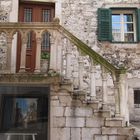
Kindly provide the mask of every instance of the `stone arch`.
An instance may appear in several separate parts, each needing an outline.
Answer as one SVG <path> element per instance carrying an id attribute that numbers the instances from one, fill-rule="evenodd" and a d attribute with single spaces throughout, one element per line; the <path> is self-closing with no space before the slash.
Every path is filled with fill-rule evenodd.
<path id="1" fill-rule="evenodd" d="M 20 29 L 16 29 L 14 30 L 13 30 L 11 34 L 12 34 L 13 37 L 16 33 L 18 33 L 22 35 L 22 31 Z"/>

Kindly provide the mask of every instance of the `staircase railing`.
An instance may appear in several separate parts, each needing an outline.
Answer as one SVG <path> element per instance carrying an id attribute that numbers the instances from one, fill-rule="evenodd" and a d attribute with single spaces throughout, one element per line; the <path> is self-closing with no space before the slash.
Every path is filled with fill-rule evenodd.
<path id="1" fill-rule="evenodd" d="M 25 66 L 25 52 L 27 41 L 27 34 L 30 30 L 36 32 L 37 48 L 38 55 L 36 55 L 36 65 L 35 72 L 40 72 L 40 61 L 41 39 L 42 34 L 45 30 L 50 33 L 51 46 L 50 57 L 50 65 L 49 67 L 50 71 L 58 73 L 66 80 L 67 79 L 73 83 L 74 91 L 77 91 L 79 93 L 86 93 L 86 97 L 87 101 L 92 100 L 101 99 L 103 103 L 108 103 L 108 95 L 110 91 L 110 88 L 112 88 L 114 92 L 113 96 L 115 101 L 115 116 L 125 117 L 125 120 L 128 121 L 127 91 L 126 74 L 126 70 L 123 68 L 117 68 L 111 64 L 105 59 L 100 55 L 88 46 L 59 24 L 59 20 L 55 19 L 54 22 L 48 23 L 0 23 L 0 32 L 6 34 L 7 41 L 7 56 L 6 69 L 11 70 L 11 65 L 12 47 L 12 42 L 15 34 L 19 32 L 21 33 L 22 42 L 22 46 L 21 53 L 22 57 L 20 69 L 24 72 Z"/>
<path id="2" fill-rule="evenodd" d="M 97 95 L 96 94 L 98 91 L 98 86 L 102 86 L 102 99 L 103 103 L 106 103 L 108 99 L 108 86 L 113 86 L 107 83 L 112 79 L 113 84 L 114 88 L 115 104 L 115 116 L 125 116 L 127 121 L 128 121 L 128 113 L 127 98 L 128 100 L 127 89 L 126 70 L 127 69 L 121 68 L 117 68 L 111 64 L 105 59 L 100 55 L 76 37 L 63 27 L 59 25 L 59 30 L 61 33 L 62 34 L 72 42 L 74 47 L 76 46 L 78 51 L 80 52 L 80 56 L 84 57 L 79 59 L 82 59 L 80 60 L 79 61 L 79 77 L 80 81 L 78 84 L 81 88 L 83 87 L 82 80 L 84 81 L 84 77 L 83 73 L 89 73 L 88 71 L 90 71 L 90 77 L 89 80 L 88 85 L 91 85 L 86 89 L 90 89 L 90 97 L 92 97 L 92 99 L 96 99 Z M 89 69 L 82 70 L 82 64 L 84 67 L 84 59 L 87 59 L 90 67 Z M 67 50 L 67 57 L 69 57 L 68 53 L 73 53 L 72 52 L 72 48 L 68 50 L 70 51 L 68 52 Z M 70 71 L 69 63 L 66 71 Z M 71 72 L 67 72 L 67 77 L 68 77 L 72 76 L 68 74 Z M 97 76 L 98 74 L 96 73 L 100 73 L 100 77 L 98 79 Z M 98 84 L 101 83 L 102 83 L 102 85 Z M 97 84 L 96 86 L 96 82 L 97 80 Z M 68 58 L 67 58 L 68 60 L 70 59 Z"/>

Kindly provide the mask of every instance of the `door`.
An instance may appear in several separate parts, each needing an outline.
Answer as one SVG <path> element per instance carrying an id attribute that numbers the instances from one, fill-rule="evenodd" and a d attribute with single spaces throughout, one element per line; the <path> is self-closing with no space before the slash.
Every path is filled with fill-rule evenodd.
<path id="1" fill-rule="evenodd" d="M 47 22 L 52 21 L 52 20 L 54 16 L 54 4 L 46 3 L 37 3 L 21 2 L 19 6 L 19 22 Z M 30 31 L 27 36 L 28 40 L 27 38 L 26 55 L 26 65 L 25 67 L 27 72 L 33 72 L 35 68 L 35 59 L 37 54 L 36 49 L 36 36 L 34 32 L 32 31 Z M 19 33 L 18 38 L 18 40 L 17 45 L 18 43 L 17 50 L 17 64 L 16 71 L 18 72 L 20 68 L 20 64 L 21 48 L 21 36 Z M 45 41 L 43 40 L 48 40 L 50 39 L 46 39 L 44 35 L 42 40 L 47 44 L 49 43 Z M 44 46 L 43 42 L 42 44 L 42 46 Z M 41 47 L 43 48 L 45 47 Z M 48 51 L 48 48 L 47 49 Z"/>

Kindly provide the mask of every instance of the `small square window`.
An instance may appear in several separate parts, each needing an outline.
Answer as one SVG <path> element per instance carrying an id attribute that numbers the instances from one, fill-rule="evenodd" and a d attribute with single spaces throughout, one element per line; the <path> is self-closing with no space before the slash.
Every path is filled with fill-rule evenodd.
<path id="1" fill-rule="evenodd" d="M 140 108 L 140 90 L 134 90 L 134 104 L 135 108 Z"/>

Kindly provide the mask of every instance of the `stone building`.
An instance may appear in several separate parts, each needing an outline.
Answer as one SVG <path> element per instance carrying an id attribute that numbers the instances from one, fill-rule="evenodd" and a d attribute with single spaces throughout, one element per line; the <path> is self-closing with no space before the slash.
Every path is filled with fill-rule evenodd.
<path id="1" fill-rule="evenodd" d="M 93 140 L 128 140 L 139 139 L 140 132 L 138 126 L 134 125 L 140 121 L 140 58 L 140 47 L 139 43 L 140 39 L 140 0 L 0 0 L 0 140 Z"/>

